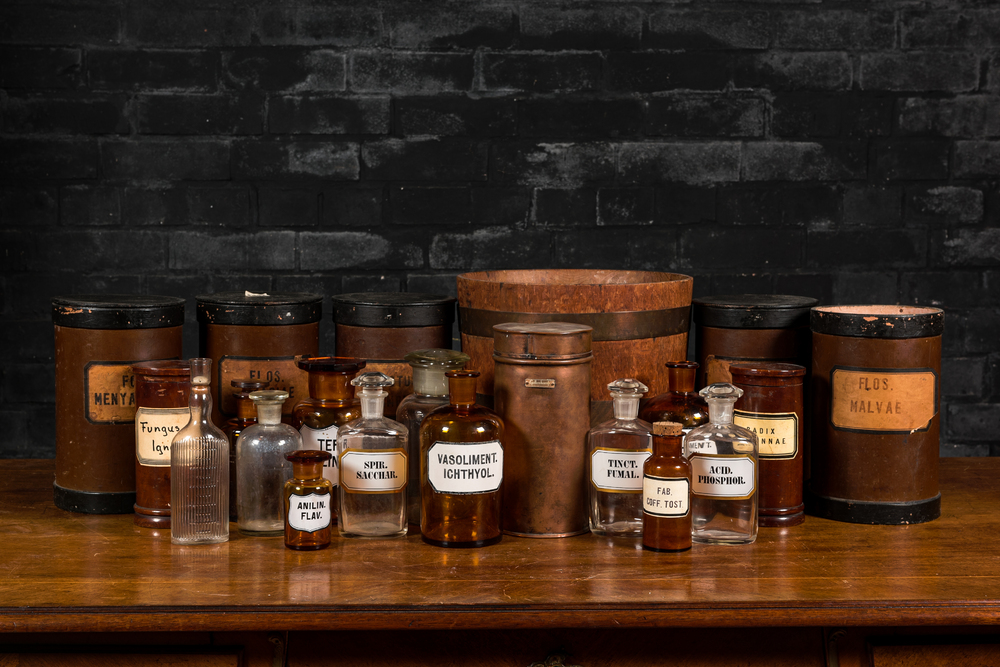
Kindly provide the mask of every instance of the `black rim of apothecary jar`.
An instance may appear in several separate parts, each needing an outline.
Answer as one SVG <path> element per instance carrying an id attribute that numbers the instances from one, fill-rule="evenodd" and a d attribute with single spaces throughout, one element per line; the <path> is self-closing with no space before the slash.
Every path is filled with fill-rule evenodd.
<path id="1" fill-rule="evenodd" d="M 276 326 L 315 323 L 321 319 L 322 311 L 322 295 L 311 293 L 277 293 L 223 292 L 214 294 L 197 296 L 197 318 L 200 323 L 207 324 L 247 326 Z"/>
<path id="2" fill-rule="evenodd" d="M 58 326 L 87 329 L 147 329 L 179 326 L 183 325 L 185 299 L 177 297 L 153 295 L 131 295 L 112 294 L 108 295 L 80 295 L 52 298 L 53 323 Z"/>
<path id="3" fill-rule="evenodd" d="M 454 321 L 456 299 L 452 296 L 424 293 L 394 292 L 373 292 L 341 294 L 332 296 L 334 322 L 340 325 L 383 328 L 388 327 L 409 327 L 450 326 Z"/>
<path id="4" fill-rule="evenodd" d="M 742 294 L 738 295 L 717 295 L 693 299 L 693 319 L 696 325 L 719 328 L 752 329 L 778 329 L 808 326 L 810 309 L 817 305 L 819 299 L 802 296 L 767 294 Z"/>
<path id="5" fill-rule="evenodd" d="M 940 308 L 900 305 L 843 305 L 817 307 L 812 309 L 810 320 L 811 330 L 816 333 L 839 336 L 886 339 L 902 339 L 941 336 L 944 329 L 944 312 Z"/>

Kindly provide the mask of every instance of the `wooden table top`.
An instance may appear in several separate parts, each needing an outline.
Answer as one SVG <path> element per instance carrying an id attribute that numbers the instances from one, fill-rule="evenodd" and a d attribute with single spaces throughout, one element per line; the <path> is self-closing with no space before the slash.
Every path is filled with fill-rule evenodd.
<path id="1" fill-rule="evenodd" d="M 168 533 L 134 527 L 131 515 L 95 516 L 60 511 L 52 503 L 53 461 L 0 460 L 0 631 L 309 630 L 399 628 L 667 627 L 869 625 L 971 625 L 1000 623 L 1000 459 L 942 459 L 941 464 L 942 518 L 924 525 L 862 526 L 808 517 L 805 524 L 786 529 L 761 528 L 756 544 L 730 547 L 697 545 L 685 554 L 644 552 L 634 541 L 608 540 L 589 535 L 563 539 L 528 539 L 505 536 L 500 545 L 474 550 L 439 549 L 422 543 L 418 534 L 395 540 L 349 540 L 336 537 L 328 550 L 298 553 L 284 548 L 282 538 L 247 538 L 233 531 L 229 543 L 196 547 L 172 546 Z"/>

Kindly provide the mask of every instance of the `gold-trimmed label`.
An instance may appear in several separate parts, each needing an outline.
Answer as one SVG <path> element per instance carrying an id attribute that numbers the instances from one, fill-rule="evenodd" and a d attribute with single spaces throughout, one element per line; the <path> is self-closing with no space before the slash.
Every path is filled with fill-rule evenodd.
<path id="1" fill-rule="evenodd" d="M 291 414 L 295 404 L 304 396 L 308 396 L 308 373 L 297 367 L 293 356 L 281 357 L 261 358 L 237 356 L 222 356 L 218 363 L 218 388 L 217 392 L 220 411 L 226 414 L 236 414 L 236 403 L 235 394 L 239 391 L 231 385 L 231 380 L 252 380 L 269 382 L 267 389 L 288 391 L 289 397 L 283 405 L 283 414 Z"/>
<path id="2" fill-rule="evenodd" d="M 125 362 L 117 361 L 111 362 L 91 361 L 84 369 L 84 385 L 87 420 L 92 423 L 117 424 L 133 422 L 136 410 L 135 395 L 135 383 L 132 367 L 133 362 Z"/>
<path id="3" fill-rule="evenodd" d="M 643 511 L 651 516 L 667 518 L 677 518 L 687 516 L 690 511 L 690 480 L 684 477 L 672 478 L 647 475 L 642 479 Z"/>
<path id="4" fill-rule="evenodd" d="M 547 388 L 551 389 L 556 387 L 556 379 L 533 379 L 529 378 L 525 380 L 525 388 Z"/>
<path id="5" fill-rule="evenodd" d="M 690 460 L 692 471 L 692 494 L 712 498 L 743 499 L 751 497 L 756 489 L 756 477 L 755 462 L 751 457 L 727 455 L 704 456 L 700 455 L 693 455 Z"/>
<path id="6" fill-rule="evenodd" d="M 594 449 L 591 455 L 591 482 L 599 491 L 625 493 L 641 493 L 643 486 L 643 466 L 646 460 L 651 454 L 651 450 L 630 450 L 606 448 Z"/>
<path id="7" fill-rule="evenodd" d="M 135 421 L 136 443 L 136 456 L 141 465 L 156 467 L 170 467 L 170 446 L 175 435 L 188 424 L 190 417 L 190 408 L 155 408 L 141 407 L 136 410 Z"/>
<path id="8" fill-rule="evenodd" d="M 831 372 L 831 423 L 834 428 L 857 431 L 907 433 L 927 429 L 937 412 L 937 377 L 933 370 L 924 368 L 911 370 L 885 369 L 864 369 L 835 367 Z"/>
<path id="9" fill-rule="evenodd" d="M 347 449 L 340 454 L 340 464 L 341 486 L 345 492 L 356 493 L 384 493 L 400 491 L 407 485 L 407 457 L 403 449 L 381 450 L 357 450 Z"/>
<path id="10" fill-rule="evenodd" d="M 756 434 L 758 439 L 758 452 L 760 458 L 779 459 L 793 459 L 799 451 L 798 434 L 798 416 L 794 413 L 755 413 L 738 410 L 734 410 L 734 424 L 747 429 Z"/>

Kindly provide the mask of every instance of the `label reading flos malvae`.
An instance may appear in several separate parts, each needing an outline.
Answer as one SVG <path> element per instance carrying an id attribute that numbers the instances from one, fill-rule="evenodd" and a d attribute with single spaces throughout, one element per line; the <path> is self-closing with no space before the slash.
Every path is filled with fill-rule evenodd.
<path id="1" fill-rule="evenodd" d="M 136 410 L 135 421 L 136 445 L 136 455 L 140 465 L 159 467 L 170 467 L 170 446 L 175 435 L 190 422 L 190 408 L 149 408 L 141 407 Z"/>
<path id="2" fill-rule="evenodd" d="M 690 459 L 692 470 L 692 492 L 697 495 L 709 497 L 739 499 L 751 497 L 755 489 L 755 463 L 750 457 L 732 456 L 702 456 L 695 454 Z"/>
<path id="3" fill-rule="evenodd" d="M 407 474 L 407 461 L 405 453 L 401 450 L 345 450 L 340 457 L 341 475 L 341 482 L 345 491 L 360 493 L 382 493 L 402 490 L 406 486 Z"/>
<path id="4" fill-rule="evenodd" d="M 310 494 L 305 496 L 291 495 L 289 499 L 288 521 L 290 527 L 296 530 L 312 533 L 330 526 L 331 522 L 331 497 L 328 493 L 323 495 L 315 494 Z"/>
<path id="5" fill-rule="evenodd" d="M 333 456 L 330 460 L 324 463 L 324 478 L 330 481 L 335 486 L 339 486 L 339 474 L 337 454 L 337 443 L 338 427 L 334 425 L 320 429 L 314 429 L 304 424 L 299 430 L 303 441 L 303 449 L 324 451 L 328 452 Z"/>
<path id="6" fill-rule="evenodd" d="M 686 516 L 690 509 L 689 497 L 690 493 L 690 481 L 686 478 L 669 478 L 654 476 L 644 476 L 642 485 L 643 501 L 643 511 L 653 516 L 670 518 Z"/>
<path id="7" fill-rule="evenodd" d="M 705 439 L 697 439 L 691 440 L 685 437 L 684 442 L 684 455 L 689 458 L 695 454 L 705 454 L 712 455 L 717 454 L 717 448 L 714 441 Z"/>
<path id="8" fill-rule="evenodd" d="M 435 492 L 446 494 L 478 494 L 498 491 L 503 478 L 503 449 L 500 441 L 491 441 L 479 443 L 453 443 L 437 441 L 428 450 L 427 468 L 428 480 Z"/>
<path id="9" fill-rule="evenodd" d="M 591 475 L 593 486 L 602 491 L 639 493 L 642 489 L 642 473 L 644 461 L 652 454 L 647 450 L 626 450 L 598 449 L 591 454 Z"/>

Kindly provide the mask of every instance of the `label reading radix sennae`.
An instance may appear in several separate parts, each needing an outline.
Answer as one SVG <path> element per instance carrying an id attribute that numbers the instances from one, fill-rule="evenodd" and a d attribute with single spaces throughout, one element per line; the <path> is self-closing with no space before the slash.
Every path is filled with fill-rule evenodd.
<path id="1" fill-rule="evenodd" d="M 690 481 L 686 478 L 670 478 L 647 475 L 643 479 L 642 489 L 643 495 L 643 511 L 653 516 L 673 518 L 686 516 L 690 510 Z"/>
<path id="2" fill-rule="evenodd" d="M 341 483 L 345 491 L 360 493 L 381 493 L 399 491 L 405 487 L 407 478 L 407 463 L 405 453 L 401 450 L 345 450 L 340 457 L 341 475 Z"/>
<path id="3" fill-rule="evenodd" d="M 159 467 L 170 467 L 170 448 L 174 436 L 190 422 L 190 408 L 153 408 L 141 407 L 136 410 L 135 421 L 136 443 L 136 455 L 140 465 Z"/>
<path id="4" fill-rule="evenodd" d="M 835 367 L 831 373 L 831 423 L 833 427 L 846 430 L 905 433 L 928 428 L 937 411 L 937 375 L 930 369 L 899 370 L 893 369 L 859 369 Z"/>
<path id="5" fill-rule="evenodd" d="M 732 456 L 711 456 L 693 455 L 690 461 L 692 469 L 692 493 L 700 496 L 737 499 L 748 498 L 754 493 L 756 480 L 755 473 L 755 462 L 750 457 Z"/>
<path id="6" fill-rule="evenodd" d="M 596 449 L 591 456 L 591 481 L 596 488 L 602 491 L 639 493 L 642 489 L 642 473 L 644 461 L 652 454 L 649 450 Z"/>
<path id="7" fill-rule="evenodd" d="M 798 416 L 794 413 L 755 413 L 736 410 L 734 414 L 734 424 L 747 429 L 756 434 L 758 439 L 758 450 L 760 458 L 781 459 L 793 459 L 798 452 Z"/>
<path id="8" fill-rule="evenodd" d="M 338 426 L 334 425 L 320 429 L 314 429 L 305 424 L 299 429 L 303 442 L 303 449 L 325 451 L 331 453 L 331 459 L 324 463 L 324 478 L 330 481 L 335 486 L 339 486 L 339 473 L 337 453 L 337 442 Z"/>
<path id="9" fill-rule="evenodd" d="M 86 418 L 92 423 L 128 423 L 134 420 L 136 407 L 135 394 L 135 382 L 131 362 L 105 362 L 95 361 L 87 364 L 84 371 L 84 377 L 86 408 Z"/>
<path id="10" fill-rule="evenodd" d="M 556 388 L 556 383 L 555 379 L 533 379 L 529 378 L 525 380 L 525 388 Z"/>
<path id="11" fill-rule="evenodd" d="M 471 494 L 490 493 L 498 490 L 503 478 L 503 448 L 498 440 L 479 443 L 463 443 L 435 442 L 428 450 L 427 468 L 428 480 L 435 492 L 446 494 Z"/>
<path id="12" fill-rule="evenodd" d="M 290 527 L 296 530 L 312 533 L 330 526 L 331 522 L 331 496 L 327 494 L 310 494 L 305 496 L 293 495 L 289 496 L 288 522 Z"/>

